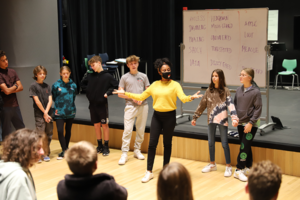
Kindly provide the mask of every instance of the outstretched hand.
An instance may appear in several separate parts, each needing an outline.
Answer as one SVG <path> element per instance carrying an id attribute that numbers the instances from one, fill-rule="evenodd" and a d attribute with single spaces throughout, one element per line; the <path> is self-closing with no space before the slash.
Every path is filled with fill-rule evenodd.
<path id="1" fill-rule="evenodd" d="M 201 98 L 204 95 L 200 94 L 200 91 L 197 92 L 195 94 L 191 96 L 191 98 L 193 100 L 197 98 L 198 99 L 198 98 Z M 200 94 L 200 95 L 199 95 Z"/>
<path id="2" fill-rule="evenodd" d="M 119 90 L 115 89 L 114 88 L 113 94 L 125 94 L 125 91 L 122 89 Z"/>

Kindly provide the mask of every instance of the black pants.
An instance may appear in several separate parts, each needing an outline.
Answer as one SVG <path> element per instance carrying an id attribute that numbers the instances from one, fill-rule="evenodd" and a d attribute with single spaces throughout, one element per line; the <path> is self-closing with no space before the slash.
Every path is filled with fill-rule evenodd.
<path id="1" fill-rule="evenodd" d="M 154 111 L 151 123 L 150 132 L 150 138 L 148 150 L 147 169 L 148 171 L 152 171 L 154 161 L 158 142 L 160 134 L 162 133 L 163 134 L 164 156 L 163 166 L 169 163 L 171 154 L 172 146 L 172 139 L 174 130 L 176 123 L 176 111 L 174 110 L 175 111 L 166 112 L 162 112 Z"/>
<path id="2" fill-rule="evenodd" d="M 239 169 L 243 169 L 246 167 L 250 168 L 252 166 L 253 160 L 252 152 L 251 148 L 252 142 L 258 129 L 257 127 L 252 127 L 251 131 L 248 134 L 244 133 L 244 127 L 246 126 L 238 125 L 239 138 L 241 145 L 240 147 L 240 151 L 237 158 L 237 163 L 236 167 Z"/>
<path id="3" fill-rule="evenodd" d="M 17 107 L 3 107 L 2 115 L 1 119 L 2 121 L 2 139 L 4 142 L 4 138 L 10 134 L 11 132 L 11 122 L 16 130 L 20 129 L 25 128 L 25 125 L 24 125 L 21 113 L 19 106 Z"/>
<path id="4" fill-rule="evenodd" d="M 71 131 L 72 125 L 74 118 L 69 118 L 71 119 L 57 119 L 56 122 L 57 129 L 58 133 L 59 141 L 63 151 L 64 151 L 69 148 L 68 147 L 71 135 Z M 65 129 L 65 137 L 64 134 L 64 122 L 66 122 Z"/>

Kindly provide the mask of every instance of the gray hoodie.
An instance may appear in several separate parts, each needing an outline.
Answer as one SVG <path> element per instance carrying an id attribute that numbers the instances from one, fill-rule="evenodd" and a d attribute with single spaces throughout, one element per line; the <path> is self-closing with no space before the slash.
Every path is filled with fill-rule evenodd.
<path id="1" fill-rule="evenodd" d="M 0 200 L 36 200 L 36 194 L 33 179 L 31 180 L 18 162 L 4 162 L 2 159 L 0 162 Z M 26 171 L 30 174 L 30 170 Z"/>
<path id="2" fill-rule="evenodd" d="M 262 103 L 261 94 L 258 88 L 253 85 L 250 89 L 245 92 L 244 91 L 244 87 L 243 85 L 238 88 L 237 89 L 236 94 L 234 100 L 234 104 L 236 109 L 237 115 L 239 119 L 239 123 L 248 123 L 248 122 L 254 125 L 259 119 L 261 115 L 262 109 Z"/>

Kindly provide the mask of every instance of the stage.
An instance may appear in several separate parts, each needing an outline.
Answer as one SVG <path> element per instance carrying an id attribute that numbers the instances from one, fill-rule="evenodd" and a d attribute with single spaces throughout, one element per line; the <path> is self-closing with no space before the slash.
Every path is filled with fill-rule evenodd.
<path id="1" fill-rule="evenodd" d="M 299 127 L 300 108 L 299 104 L 300 100 L 300 91 L 296 90 L 292 91 L 283 89 L 270 89 L 269 92 L 270 96 L 269 107 L 269 121 L 272 121 L 270 116 L 275 116 L 279 118 L 284 126 L 289 128 L 281 130 L 268 128 L 262 136 L 258 132 L 256 135 L 252 146 L 296 152 L 300 152 L 300 125 Z M 197 120 L 197 124 L 194 128 L 186 116 L 177 120 L 178 124 L 175 128 L 174 136 L 197 139 L 207 140 L 207 115 L 203 115 Z M 120 98 L 116 95 L 108 96 L 109 114 L 109 124 L 110 128 L 119 129 L 123 130 L 124 125 L 123 118 L 124 114 L 125 100 Z M 91 125 L 88 105 L 88 101 L 84 93 L 76 96 L 76 102 L 77 112 L 74 123 L 78 124 Z M 150 128 L 150 124 L 153 112 L 152 103 L 152 96 L 147 99 L 149 106 L 149 110 L 146 128 L 146 132 L 149 132 Z M 195 110 L 200 102 L 200 98 L 196 100 L 183 104 L 183 108 L 186 110 Z M 262 95 L 263 103 L 262 117 L 266 117 L 266 95 Z M 234 144 L 239 144 L 238 138 L 229 137 L 229 143 Z M 180 115 L 180 100 L 177 98 L 177 115 Z M 193 94 L 197 91 L 191 90 L 184 90 L 185 94 L 189 95 Z M 221 141 L 217 130 L 216 141 Z M 228 129 L 236 131 L 236 129 L 230 125 Z M 265 121 L 261 121 L 261 125 L 265 123 Z M 200 92 L 204 95 L 204 90 Z M 235 93 L 232 93 L 232 97 L 234 97 Z"/>

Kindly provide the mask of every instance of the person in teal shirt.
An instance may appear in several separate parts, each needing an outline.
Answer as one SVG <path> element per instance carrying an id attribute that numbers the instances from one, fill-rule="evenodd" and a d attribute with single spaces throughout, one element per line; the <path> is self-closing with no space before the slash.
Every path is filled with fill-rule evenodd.
<path id="1" fill-rule="evenodd" d="M 62 152 L 58 155 L 57 159 L 60 160 L 64 158 L 64 154 L 68 147 L 71 135 L 72 124 L 76 114 L 75 98 L 77 93 L 77 85 L 70 79 L 71 69 L 67 66 L 63 66 L 60 70 L 60 74 L 61 78 L 52 85 L 52 95 L 54 103 L 54 119 L 56 120 L 56 124 L 58 133 L 59 141 L 62 148 Z M 64 137 L 64 123 L 66 123 L 65 130 L 66 132 Z"/>

